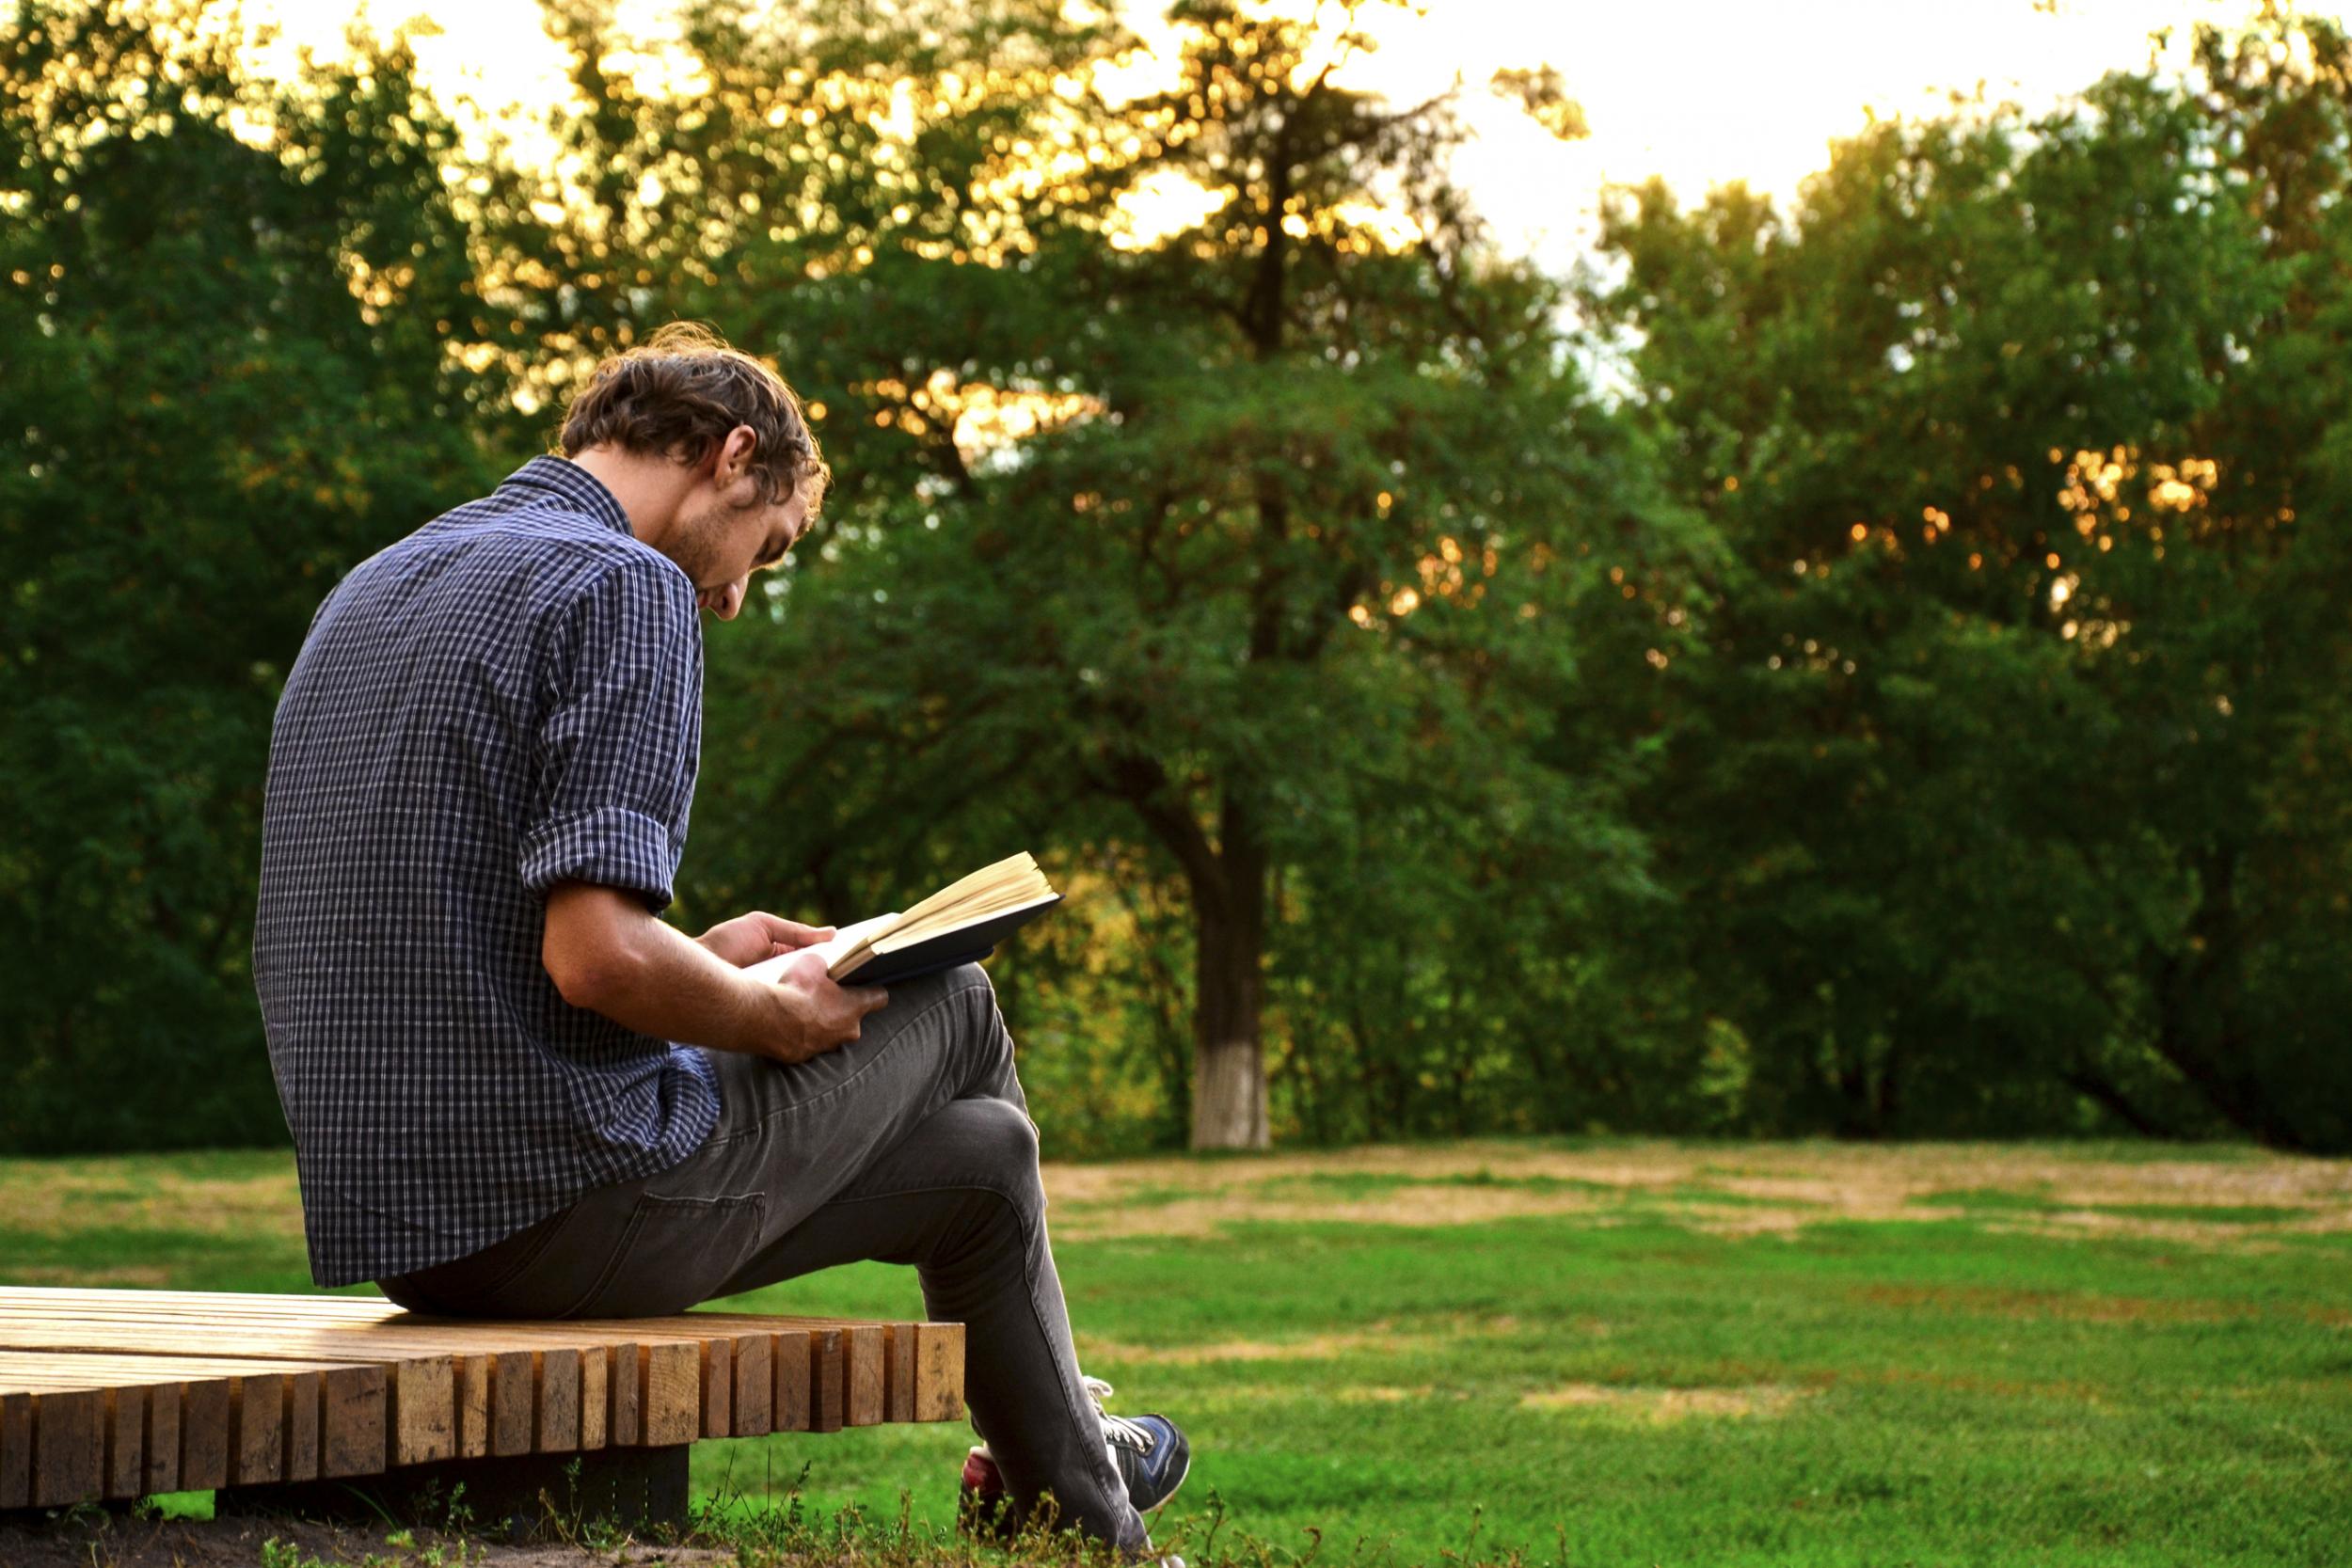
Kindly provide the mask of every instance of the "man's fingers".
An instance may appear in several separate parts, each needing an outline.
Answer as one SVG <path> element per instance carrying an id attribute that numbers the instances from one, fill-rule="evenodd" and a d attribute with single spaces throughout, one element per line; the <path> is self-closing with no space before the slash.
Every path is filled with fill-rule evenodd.
<path id="1" fill-rule="evenodd" d="M 880 1008 L 887 1003 L 889 994 L 886 988 L 879 987 L 844 988 L 845 991 L 858 1006 L 861 1017 Z"/>
<path id="2" fill-rule="evenodd" d="M 766 911 L 752 911 L 752 917 L 760 923 L 771 942 L 787 948 L 798 947 L 831 939 L 836 932 L 833 926 L 813 926 L 777 916 Z"/>

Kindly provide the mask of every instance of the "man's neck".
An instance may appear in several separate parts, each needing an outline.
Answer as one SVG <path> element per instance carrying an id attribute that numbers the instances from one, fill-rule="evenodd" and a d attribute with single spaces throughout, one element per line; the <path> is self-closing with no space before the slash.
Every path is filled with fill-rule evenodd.
<path id="1" fill-rule="evenodd" d="M 675 519 L 681 500 L 692 482 L 692 471 L 682 465 L 607 447 L 588 448 L 568 460 L 598 481 L 610 491 L 627 515 L 632 533 L 641 542 L 660 549 Z"/>

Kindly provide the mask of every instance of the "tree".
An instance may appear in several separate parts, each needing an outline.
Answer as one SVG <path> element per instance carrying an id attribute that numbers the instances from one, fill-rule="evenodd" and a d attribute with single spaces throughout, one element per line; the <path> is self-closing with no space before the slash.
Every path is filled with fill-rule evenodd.
<path id="1" fill-rule="evenodd" d="M 2333 25 L 2312 21 L 2200 34 L 2191 83 L 2125 72 L 2040 121 L 2008 109 L 1873 128 L 1838 150 L 1788 216 L 1735 188 L 1685 214 L 1656 186 L 1619 201 L 1606 230 L 1626 274 L 1591 296 L 1605 327 L 1636 336 L 1640 394 L 1686 498 L 1714 518 L 1735 558 L 1716 579 L 1664 733 L 1677 759 L 1643 816 L 1697 921 L 1714 1005 L 1757 1042 L 1759 1107 L 1770 1121 L 1871 1133 L 2072 1125 L 2079 1103 L 2145 1132 L 2232 1125 L 2290 1148 L 2344 1144 L 2343 1054 L 2314 1004 L 2342 987 L 2317 956 L 2344 944 L 2343 810 L 2316 760 L 2344 746 L 2341 396 L 2344 43 Z"/>
<path id="2" fill-rule="evenodd" d="M 484 473 L 469 418 L 499 382 L 464 375 L 447 351 L 477 330 L 467 231 L 450 206 L 442 171 L 454 137 L 414 91 L 405 46 L 370 46 L 281 91 L 252 82 L 240 67 L 234 16 L 206 4 L 32 1 L 0 24 L 0 569 L 9 595 L 0 675 L 0 798 L 14 827 L 0 856 L 0 909 L 12 937 L 0 961 L 0 1025 L 11 1042 L 0 1078 L 0 1146 L 35 1149 L 281 1140 L 247 968 L 266 745 L 275 695 L 312 610 L 342 568 L 470 491 Z"/>
<path id="3" fill-rule="evenodd" d="M 661 311 L 710 316 L 776 358 L 818 406 L 841 483 L 821 570 L 789 577 L 770 628 L 714 657 L 713 686 L 766 776 L 708 777 L 725 814 L 831 895 L 987 832 L 1040 833 L 1085 864 L 1101 856 L 1179 885 L 1191 912 L 1192 1140 L 1198 1147 L 1263 1147 L 1271 1132 L 1263 1030 L 1281 875 L 1321 910 L 1317 942 L 1281 948 L 1301 1006 L 1352 941 L 1359 973 L 1405 955 L 1420 932 L 1348 926 L 1359 888 L 1316 856 L 1373 813 L 1427 810 L 1415 778 L 1445 774 L 1454 834 L 1383 836 L 1391 855 L 1428 853 L 1393 885 L 1436 895 L 1482 825 L 1523 834 L 1531 863 L 1556 869 L 1591 835 L 1618 834 L 1592 768 L 1545 769 L 1486 726 L 1523 739 L 1573 673 L 1554 625 L 1598 583 L 1575 542 L 1659 532 L 1639 485 L 1612 490 L 1630 458 L 1564 352 L 1555 286 L 1495 254 L 1444 168 L 1456 133 L 1450 96 L 1402 108 L 1337 85 L 1338 65 L 1369 38 L 1213 2 L 1172 9 L 1185 41 L 1175 87 L 1114 103 L 1089 75 L 1124 40 L 1043 6 L 898 10 L 882 27 L 709 8 L 689 29 L 697 86 L 687 99 L 627 103 L 596 30 L 576 30 L 592 112 L 575 122 L 584 166 L 601 171 L 591 232 L 634 235 L 640 277 L 681 278 L 640 306 L 613 301 L 614 333 Z M 1525 930 L 1607 890 L 1607 878 L 1532 889 Z M 1198 219 L 1138 234 L 1137 192 L 1190 193 Z M 1552 76 L 1499 84 L 1567 134 L 1578 126 Z M 1639 867 L 1613 855 L 1597 860 L 1629 886 Z M 684 212 L 640 199 L 679 192 Z"/>

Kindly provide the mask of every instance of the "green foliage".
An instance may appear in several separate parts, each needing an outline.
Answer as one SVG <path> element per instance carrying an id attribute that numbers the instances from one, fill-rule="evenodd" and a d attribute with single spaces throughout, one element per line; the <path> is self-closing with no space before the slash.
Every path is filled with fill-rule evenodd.
<path id="1" fill-rule="evenodd" d="M 279 90 L 248 82 L 201 9 L 31 3 L 0 24 L 0 572 L 9 595 L 0 663 L 0 791 L 12 825 L 0 858 L 0 1027 L 10 1042 L 0 1074 L 0 1146 L 24 1148 L 267 1141 L 283 1137 L 246 970 L 268 727 L 277 689 L 318 599 L 344 567 L 473 490 L 483 474 L 467 411 L 497 387 L 462 373 L 443 350 L 472 307 L 472 264 L 441 180 L 451 133 L 413 92 L 405 51 L 360 57 Z"/>
<path id="2" fill-rule="evenodd" d="M 1736 188 L 1686 212 L 1654 185 L 1616 203 L 1605 236 L 1624 273 L 1587 296 L 1603 329 L 1635 336 L 1639 391 L 1680 494 L 1709 515 L 1731 554 L 1695 613 L 1703 633 L 1667 673 L 1674 701 L 1653 732 L 1669 753 L 1641 818 L 1674 876 L 1695 983 L 1756 1050 L 1750 1114 L 1762 1125 L 1879 1132 L 2069 1126 L 2091 1104 L 2144 1131 L 2230 1124 L 2283 1146 L 2343 1147 L 2351 1137 L 2340 1006 L 2351 926 L 2340 797 L 2345 642 L 2342 400 L 2314 396 L 2343 312 L 2345 42 L 2317 21 L 2202 38 L 2200 87 L 2118 75 L 2056 115 L 2030 123 L 2011 110 L 1924 124 L 1884 123 L 1842 148 L 1788 216 Z"/>

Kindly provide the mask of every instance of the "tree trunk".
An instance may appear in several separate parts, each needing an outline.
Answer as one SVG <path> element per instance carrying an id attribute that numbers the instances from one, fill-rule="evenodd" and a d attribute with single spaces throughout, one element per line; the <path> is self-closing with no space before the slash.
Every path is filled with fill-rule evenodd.
<path id="1" fill-rule="evenodd" d="M 2165 953 L 2155 958 L 2153 984 L 2156 1013 L 2151 1044 L 2215 1110 L 2234 1126 L 2272 1148 L 2299 1151 L 2310 1147 L 2288 1101 L 2282 1101 L 2249 1061 L 2235 1018 L 2246 937 L 2235 897 L 2236 849 L 2225 848 L 2200 859 L 2201 899 L 2187 928 L 2198 941 L 2191 956 Z"/>
<path id="2" fill-rule="evenodd" d="M 1266 1105 L 1266 1079 L 1260 1035 L 1261 933 L 1241 922 L 1210 918 L 1202 920 L 1199 944 L 1196 1018 L 1196 1084 L 1191 1146 L 1196 1148 L 1265 1148 L 1269 1143 Z"/>
<path id="3" fill-rule="evenodd" d="M 1199 914 L 1195 1024 L 1196 1068 L 1191 1147 L 1198 1149 L 1262 1149 L 1268 1147 L 1267 1085 L 1261 1032 L 1262 975 L 1267 897 L 1265 861 L 1245 810 L 1229 798 L 1223 816 L 1221 855 L 1224 898 L 1213 902 L 1195 899 Z"/>

